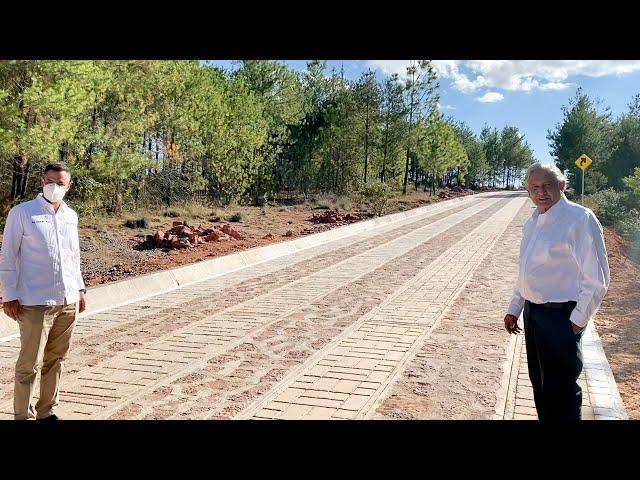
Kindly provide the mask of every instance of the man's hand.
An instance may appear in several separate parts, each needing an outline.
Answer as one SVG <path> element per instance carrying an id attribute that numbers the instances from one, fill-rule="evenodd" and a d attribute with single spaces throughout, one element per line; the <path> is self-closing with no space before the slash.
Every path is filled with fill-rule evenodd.
<path id="1" fill-rule="evenodd" d="M 7 301 L 9 302 L 3 302 L 3 310 L 6 315 L 16 321 L 20 321 L 20 315 L 22 314 L 23 310 L 19 300 L 15 299 L 17 300 Z"/>
<path id="2" fill-rule="evenodd" d="M 82 313 L 86 308 L 86 295 L 84 292 L 80 292 L 79 305 L 79 313 Z"/>
<path id="3" fill-rule="evenodd" d="M 576 335 L 582 332 L 582 329 L 583 331 L 585 327 L 580 327 L 575 324 L 572 322 L 571 321 L 571 325 L 574 335 Z"/>
<path id="4" fill-rule="evenodd" d="M 510 333 L 514 333 L 516 334 L 521 332 L 522 331 L 517 322 L 518 319 L 514 316 L 510 314 L 507 314 L 504 318 L 504 322 L 506 330 Z"/>

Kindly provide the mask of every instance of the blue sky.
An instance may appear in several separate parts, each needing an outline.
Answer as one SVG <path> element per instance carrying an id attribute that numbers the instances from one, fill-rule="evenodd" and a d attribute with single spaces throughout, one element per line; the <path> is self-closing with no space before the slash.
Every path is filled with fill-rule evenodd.
<path id="1" fill-rule="evenodd" d="M 440 83 L 440 106 L 442 113 L 455 119 L 463 121 L 478 134 L 485 124 L 500 129 L 506 125 L 517 126 L 533 150 L 535 159 L 550 164 L 552 159 L 546 138 L 547 132 L 563 119 L 561 107 L 567 104 L 579 86 L 593 99 L 600 98 L 602 107 L 610 107 L 612 115 L 616 117 L 628 111 L 628 106 L 634 95 L 640 93 L 640 61 L 630 60 L 579 61 L 563 60 L 516 60 L 512 61 L 434 60 Z M 393 73 L 403 74 L 409 61 L 395 60 L 329 60 L 327 64 L 327 75 L 334 66 L 339 71 L 343 64 L 346 79 L 355 79 L 369 69 L 376 71 L 378 77 L 382 79 Z M 306 68 L 306 60 L 283 60 L 293 69 L 303 72 Z M 231 61 L 212 61 L 216 65 L 227 69 L 232 68 Z"/>

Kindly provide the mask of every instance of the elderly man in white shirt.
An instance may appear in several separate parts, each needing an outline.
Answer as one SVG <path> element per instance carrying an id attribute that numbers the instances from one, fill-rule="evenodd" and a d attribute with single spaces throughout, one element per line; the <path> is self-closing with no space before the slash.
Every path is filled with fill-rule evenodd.
<path id="1" fill-rule="evenodd" d="M 5 314 L 19 323 L 21 347 L 15 370 L 14 415 L 16 419 L 39 419 L 58 420 L 55 410 L 59 402 L 59 390 L 63 364 L 67 357 L 77 316 L 86 309 L 85 288 L 81 273 L 77 215 L 62 199 L 71 186 L 70 170 L 62 164 L 49 164 L 45 169 L 42 179 L 43 192 L 34 199 L 13 207 L 7 217 L 0 256 L 0 294 Z M 37 371 L 41 369 L 40 396 L 36 405 L 31 405 Z"/>
<path id="2" fill-rule="evenodd" d="M 556 166 L 535 163 L 526 171 L 525 187 L 537 208 L 524 225 L 520 253 L 519 275 L 504 323 L 508 333 L 521 333 L 517 320 L 524 309 L 524 326 L 529 374 L 533 388 L 535 404 L 539 420 L 580 420 L 581 414 L 582 392 L 577 380 L 582 370 L 581 338 L 585 327 L 596 313 L 609 285 L 610 275 L 602 228 L 592 211 L 566 199 L 564 192 L 566 181 Z"/>

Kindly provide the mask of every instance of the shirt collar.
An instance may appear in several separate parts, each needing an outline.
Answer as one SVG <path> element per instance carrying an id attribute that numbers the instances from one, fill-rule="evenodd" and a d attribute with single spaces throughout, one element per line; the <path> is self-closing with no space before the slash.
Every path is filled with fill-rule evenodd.
<path id="1" fill-rule="evenodd" d="M 45 209 L 51 213 L 55 214 L 58 213 L 64 213 L 67 207 L 66 203 L 63 200 L 58 210 L 58 212 L 55 211 L 52 204 L 51 204 L 44 198 L 43 193 L 39 193 L 36 198 L 36 202 L 37 200 Z"/>

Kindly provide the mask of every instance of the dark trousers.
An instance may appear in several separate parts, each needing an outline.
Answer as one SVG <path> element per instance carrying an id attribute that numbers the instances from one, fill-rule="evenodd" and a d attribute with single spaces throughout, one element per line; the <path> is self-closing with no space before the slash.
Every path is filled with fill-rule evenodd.
<path id="1" fill-rule="evenodd" d="M 583 367 L 581 344 L 582 332 L 574 335 L 569 317 L 577 302 L 536 304 L 526 301 L 524 308 L 524 327 L 529 375 L 533 388 L 535 404 L 539 420 L 581 420 L 582 389 L 577 382 Z"/>

